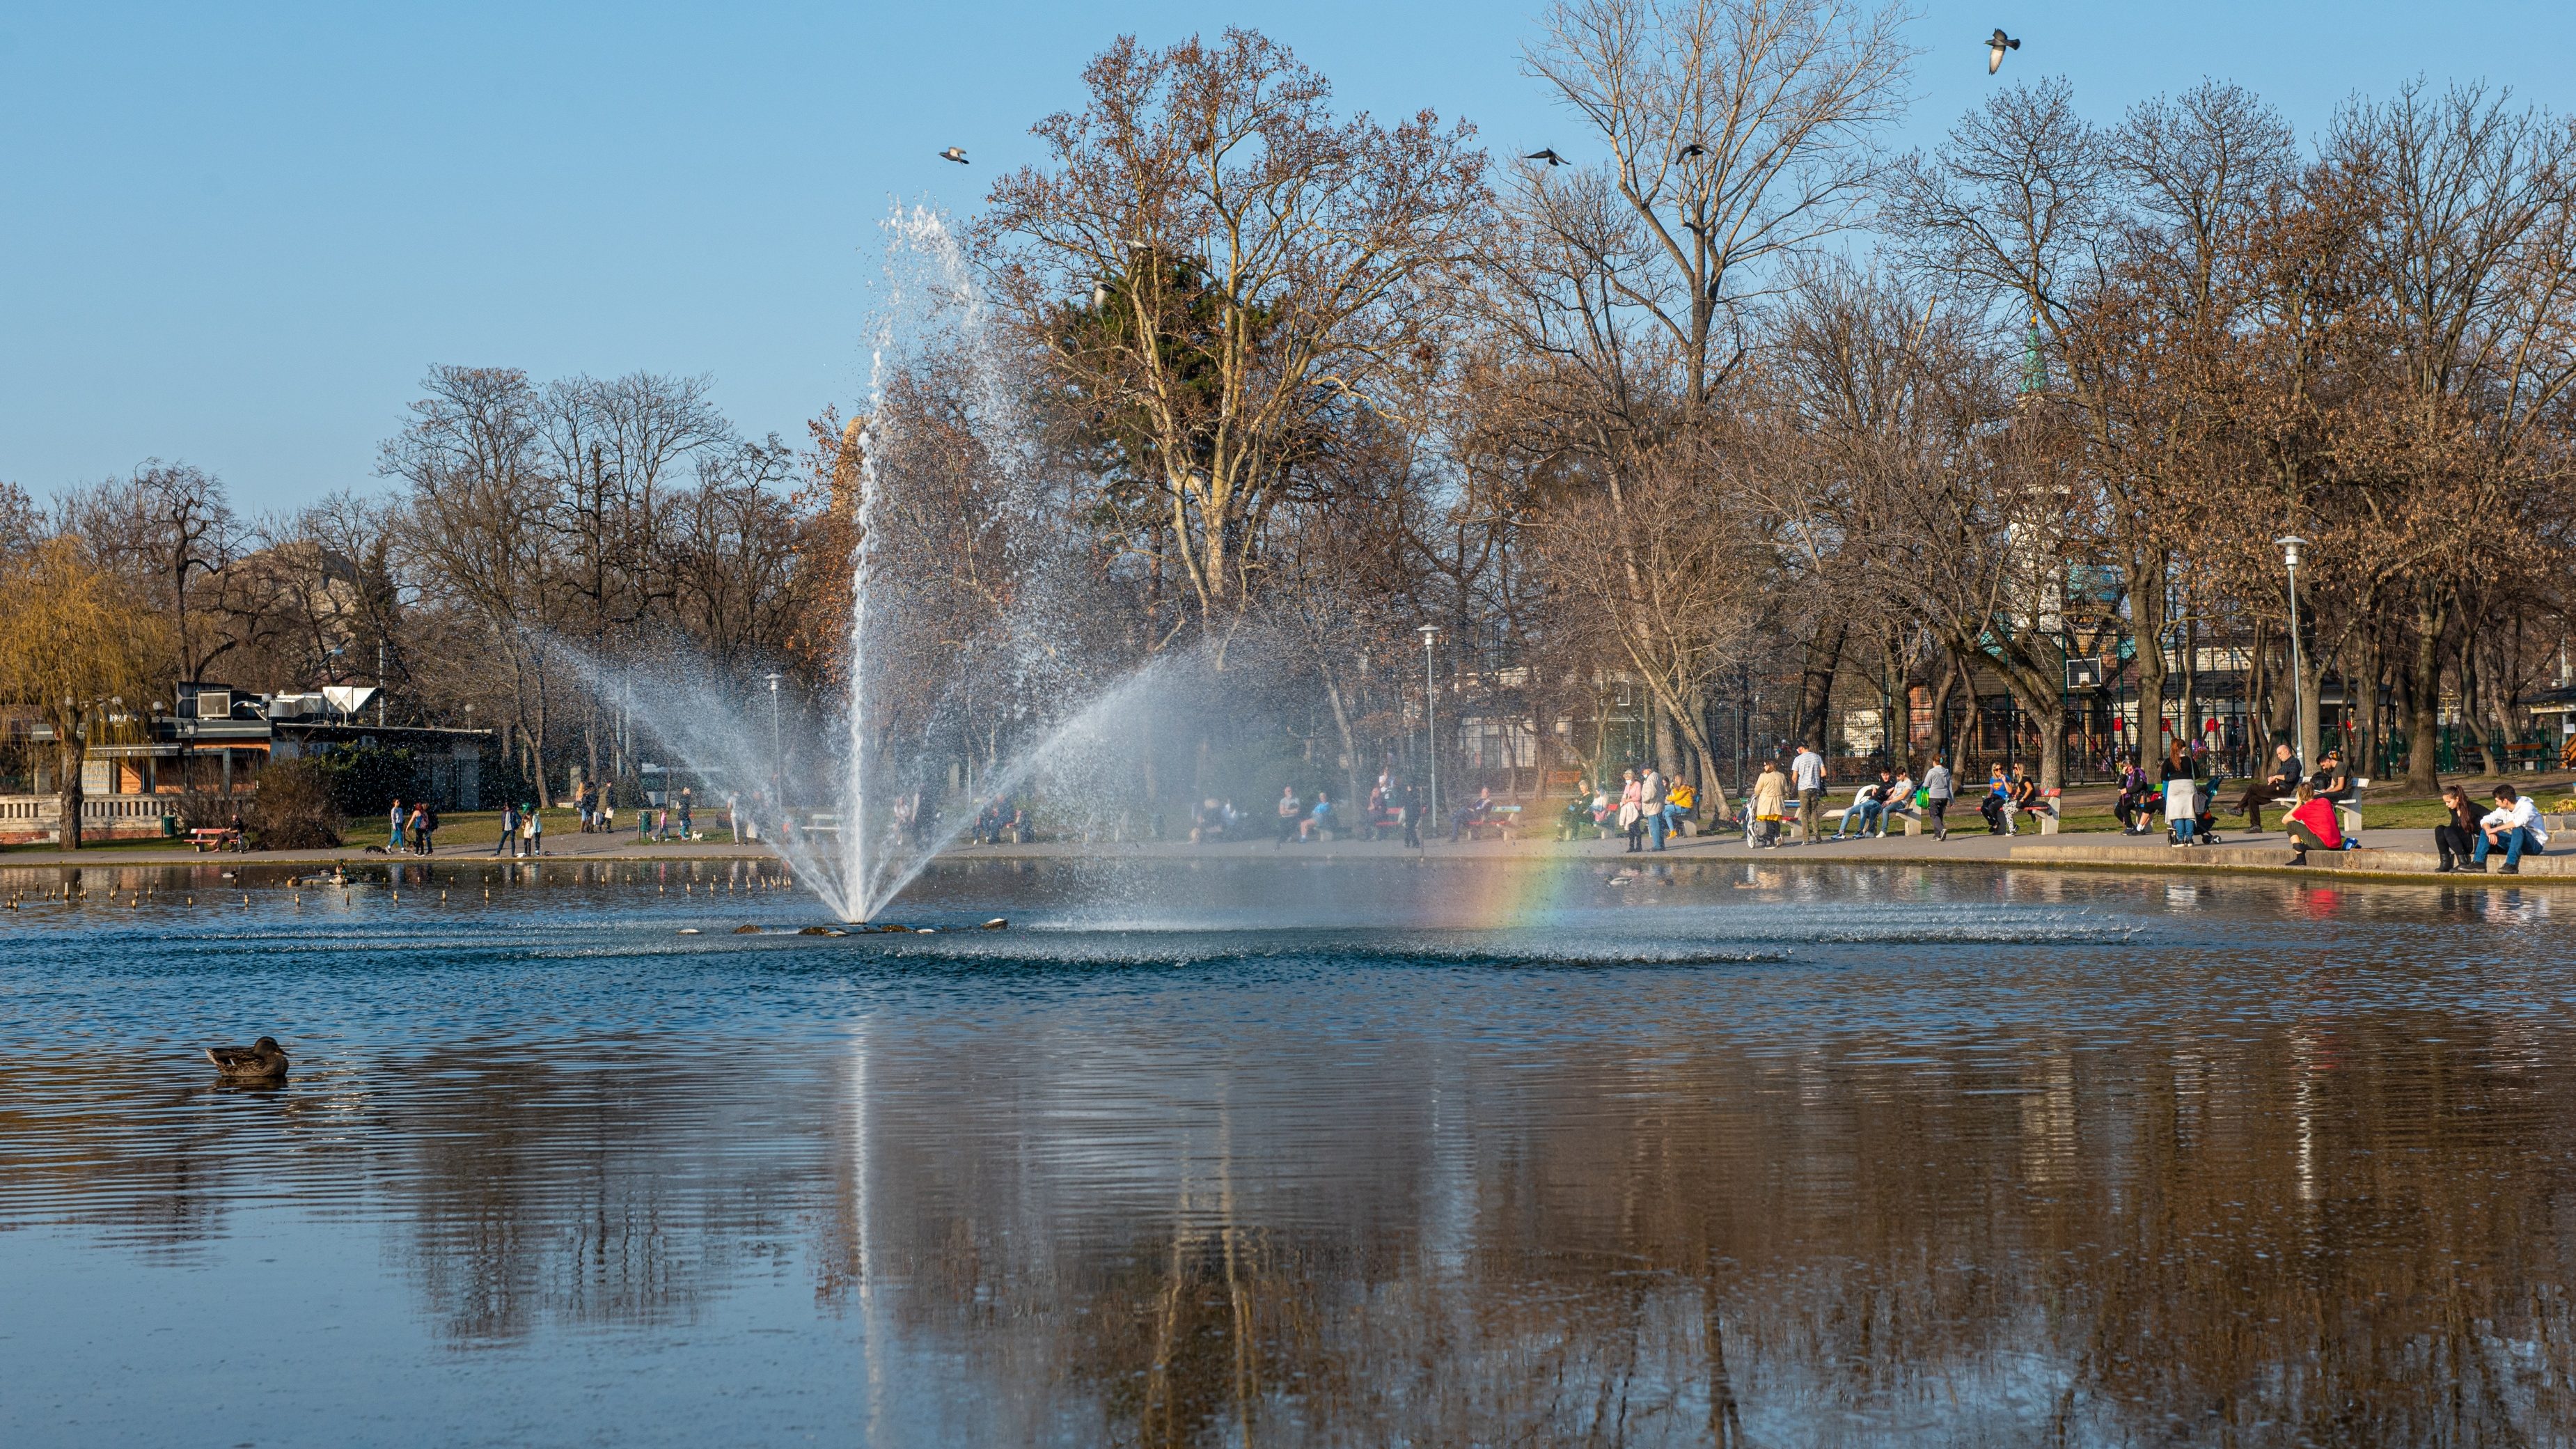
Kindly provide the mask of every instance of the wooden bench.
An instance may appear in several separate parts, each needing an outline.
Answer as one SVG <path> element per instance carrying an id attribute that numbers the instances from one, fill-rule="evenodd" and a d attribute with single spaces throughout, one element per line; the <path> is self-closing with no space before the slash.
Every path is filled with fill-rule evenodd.
<path id="1" fill-rule="evenodd" d="M 1462 834 L 1468 840 L 1484 839 L 1486 830 L 1494 832 L 1494 837 L 1507 842 L 1516 840 L 1523 827 L 1521 818 L 1522 807 L 1515 804 L 1492 806 L 1483 819 L 1469 822 L 1463 827 Z"/>
<path id="2" fill-rule="evenodd" d="M 199 827 L 188 830 L 188 837 L 193 849 L 200 853 L 210 850 L 239 850 L 242 846 L 242 833 L 230 827 Z"/>

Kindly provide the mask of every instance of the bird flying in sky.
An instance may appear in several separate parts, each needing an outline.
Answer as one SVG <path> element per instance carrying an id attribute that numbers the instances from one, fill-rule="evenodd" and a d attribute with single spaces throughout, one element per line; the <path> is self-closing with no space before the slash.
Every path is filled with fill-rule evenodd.
<path id="1" fill-rule="evenodd" d="M 1526 155 L 1523 159 L 1542 161 L 1552 167 L 1564 164 L 1563 158 L 1556 153 L 1550 148 L 1545 148 L 1540 151 Z"/>
<path id="2" fill-rule="evenodd" d="M 966 152 L 961 147 L 951 146 L 938 153 L 941 158 L 962 165 L 969 164 Z"/>
<path id="3" fill-rule="evenodd" d="M 2017 50 L 2021 44 L 2019 40 L 2008 36 L 2002 28 L 1997 27 L 1988 41 L 1989 55 L 1989 74 L 1993 75 L 1998 71 L 2008 50 Z"/>

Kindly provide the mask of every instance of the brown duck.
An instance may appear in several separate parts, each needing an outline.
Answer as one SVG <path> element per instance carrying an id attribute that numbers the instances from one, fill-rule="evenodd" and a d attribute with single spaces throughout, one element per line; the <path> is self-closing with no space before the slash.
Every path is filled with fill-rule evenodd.
<path id="1" fill-rule="evenodd" d="M 210 1047 L 205 1049 L 206 1058 L 216 1066 L 220 1077 L 246 1080 L 282 1078 L 288 1072 L 289 1058 L 274 1038 L 263 1036 L 250 1047 Z"/>

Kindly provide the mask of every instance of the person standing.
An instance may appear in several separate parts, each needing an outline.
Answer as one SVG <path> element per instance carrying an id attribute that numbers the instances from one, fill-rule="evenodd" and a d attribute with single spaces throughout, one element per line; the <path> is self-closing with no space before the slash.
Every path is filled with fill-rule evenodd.
<path id="1" fill-rule="evenodd" d="M 1643 817 L 1644 810 L 1642 786 L 1637 771 L 1633 768 L 1623 771 L 1623 783 L 1618 816 L 1619 827 L 1626 841 L 1626 852 L 1635 853 L 1642 851 Z"/>
<path id="2" fill-rule="evenodd" d="M 2164 783 L 2164 799 L 2165 815 L 2174 837 L 2172 843 L 2175 848 L 2186 848 L 2192 845 L 2197 811 L 2197 782 L 2189 772 L 2168 778 Z"/>
<path id="3" fill-rule="evenodd" d="M 1422 845 L 1419 828 L 1423 806 L 1421 792 L 1409 778 L 1397 782 L 1398 796 L 1404 843 L 1409 848 L 1420 849 Z"/>
<path id="4" fill-rule="evenodd" d="M 523 830 L 527 854 L 532 858 L 542 855 L 542 821 L 538 809 L 533 803 L 522 808 Z"/>
<path id="5" fill-rule="evenodd" d="M 694 801 L 691 787 L 684 786 L 678 798 L 678 819 L 680 838 L 684 843 L 692 838 L 693 808 Z"/>
<path id="6" fill-rule="evenodd" d="M 406 816 L 403 804 L 398 797 L 392 801 L 389 813 L 389 836 L 388 849 L 390 853 L 400 853 L 404 850 Z"/>
<path id="7" fill-rule="evenodd" d="M 597 788 L 596 801 L 600 833 L 614 833 L 614 811 L 612 786 L 603 781 Z"/>
<path id="8" fill-rule="evenodd" d="M 1814 844 L 1819 840 L 1824 779 L 1824 761 L 1811 745 L 1802 742 L 1791 763 L 1791 775 L 1797 793 L 1799 830 L 1802 844 Z"/>
<path id="9" fill-rule="evenodd" d="M 2472 840 L 2480 831 L 2479 816 L 2463 788 L 2455 783 L 2442 786 L 2442 803 L 2447 816 L 2445 822 L 2435 827 L 2435 842 L 2441 858 L 2436 873 L 2452 873 L 2469 865 L 2472 860 Z"/>
<path id="10" fill-rule="evenodd" d="M 1283 793 L 1276 807 L 1278 830 L 1276 845 L 1283 846 L 1297 835 L 1303 812 L 1296 789 L 1292 786 L 1283 787 Z"/>
<path id="11" fill-rule="evenodd" d="M 1936 758 L 1925 773 L 1922 786 L 1935 840 L 1946 841 L 1946 812 L 1955 793 L 1951 773 L 1945 762 Z"/>
<path id="12" fill-rule="evenodd" d="M 1782 774 L 1778 760 L 1766 760 L 1763 770 L 1756 778 L 1747 809 L 1754 826 L 1749 843 L 1758 847 L 1776 848 L 1786 808 L 1788 777 Z"/>
<path id="13" fill-rule="evenodd" d="M 1657 766 L 1649 763 L 1640 778 L 1640 800 L 1646 837 L 1651 843 L 1651 849 L 1659 852 L 1665 850 L 1667 819 L 1665 813 L 1667 785 Z"/>
<path id="14" fill-rule="evenodd" d="M 502 814 L 500 832 L 492 854 L 516 856 L 519 821 L 515 805 L 506 802 Z"/>

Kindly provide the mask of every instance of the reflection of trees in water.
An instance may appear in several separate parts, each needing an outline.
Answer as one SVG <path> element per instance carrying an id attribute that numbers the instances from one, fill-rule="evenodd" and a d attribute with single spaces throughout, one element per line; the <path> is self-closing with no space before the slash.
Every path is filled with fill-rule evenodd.
<path id="1" fill-rule="evenodd" d="M 2383 1020 L 2330 1037 L 2265 1026 L 2172 1049 L 2075 1050 L 2045 1041 L 1997 1040 L 1894 1060 L 1878 1043 L 1845 1042 L 1796 1060 L 1733 1054 L 1579 1052 L 1532 1083 L 1482 1080 L 1470 1175 L 1472 1249 L 1445 1267 L 1429 1245 L 1439 1188 L 1419 1121 L 1362 1124 L 1321 1147 L 1298 1126 L 1232 1119 L 1235 1164 L 1297 1163 L 1317 1184 L 1223 1212 L 1224 1161 L 1192 1139 L 1164 1164 L 1178 1190 L 1159 1201 L 1063 1158 L 1045 1104 L 1065 1083 L 1031 1080 L 996 1064 L 912 1059 L 903 1078 L 952 1083 L 920 1117 L 880 1096 L 869 1225 L 905 1330 L 967 1356 L 1000 1388 L 1094 1403 L 1118 1442 L 1319 1441 L 1976 1443 L 2044 1437 L 2171 1442 L 2525 1442 L 2571 1420 L 2571 1183 L 2561 1153 L 2576 1137 L 2565 1082 L 2504 1070 L 2453 1019 Z"/>
<path id="2" fill-rule="evenodd" d="M 84 1224 L 175 1254 L 223 1233 L 236 1206 L 279 1201 L 388 1219 L 400 1268 L 444 1333 L 462 1344 L 517 1339 L 557 1326 L 682 1324 L 735 1282 L 809 1251 L 827 1304 L 869 1300 L 868 1338 L 956 1366 L 1008 1441 L 1074 1436 L 1138 1444 L 1347 1441 L 1976 1443 L 2049 1437 L 2146 1442 L 2532 1442 L 2575 1422 L 2575 1097 L 2551 1032 L 2431 1014 L 2319 1025 L 2195 1023 L 2169 1046 L 2093 1046 L 2001 1031 L 1939 1047 L 1846 1035 L 1794 1055 L 1653 1040 L 1626 1051 L 1571 1041 L 1544 1058 L 1398 1046 L 1324 1062 L 1244 1048 L 1188 1067 L 1100 1038 L 909 1034 L 878 1050 L 861 1113 L 839 1058 L 674 1050 L 666 1039 L 437 1053 L 364 1067 L 322 1064 L 274 1092 L 174 1091 L 169 1075 L 71 1053 L 15 1064 L 0 1103 L 0 1213 Z"/>
<path id="3" fill-rule="evenodd" d="M 521 1053 L 501 1060 L 472 1051 L 436 1054 L 405 1063 L 403 1075 L 438 1083 L 434 1118 L 394 1126 L 394 1140 L 417 1144 L 392 1193 L 410 1220 L 404 1263 L 446 1333 L 467 1341 L 523 1337 L 541 1325 L 654 1326 L 691 1321 L 710 1297 L 782 1250 L 821 1163 L 797 1148 L 813 1137 L 829 1106 L 798 1093 L 793 1077 L 768 1079 L 759 1093 L 700 1069 L 666 1070 L 661 1043 L 588 1043 L 579 1065 L 555 1065 Z"/>

